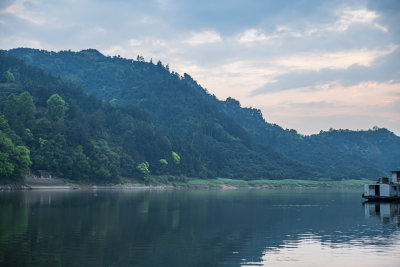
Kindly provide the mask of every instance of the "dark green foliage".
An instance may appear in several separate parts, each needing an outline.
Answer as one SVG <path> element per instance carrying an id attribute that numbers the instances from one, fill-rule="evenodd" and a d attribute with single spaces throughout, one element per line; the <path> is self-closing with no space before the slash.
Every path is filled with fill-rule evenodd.
<path id="1" fill-rule="evenodd" d="M 39 80 L 46 80 L 49 86 L 36 86 L 33 93 L 37 106 L 46 106 L 46 102 L 52 94 L 59 94 L 67 103 L 64 123 L 53 119 L 48 114 L 37 116 L 38 132 L 51 128 L 61 130 L 67 140 L 80 140 L 68 145 L 68 149 L 80 146 L 90 165 L 94 145 L 103 140 L 107 141 L 99 148 L 107 159 L 100 157 L 96 162 L 103 162 L 112 169 L 119 168 L 119 175 L 144 177 L 138 165 L 147 161 L 151 174 L 183 175 L 202 178 L 221 177 L 249 179 L 262 178 L 276 179 L 287 178 L 314 179 L 348 179 L 375 178 L 394 168 L 399 167 L 399 138 L 386 130 L 357 132 L 349 131 L 332 131 L 310 136 L 303 136 L 292 130 L 284 130 L 278 125 L 266 123 L 259 109 L 242 108 L 239 102 L 231 97 L 222 102 L 212 96 L 187 74 L 182 77 L 172 72 L 160 62 L 156 64 L 148 63 L 140 56 L 137 61 L 114 57 L 106 57 L 97 51 L 90 49 L 78 52 L 62 51 L 58 53 L 31 49 L 12 49 L 8 53 L 19 57 L 27 62 L 59 77 L 55 79 L 34 69 Z M 0 96 L 6 99 L 20 78 L 20 72 L 7 65 L 1 71 L 11 71 L 15 78 L 13 82 L 5 82 Z M 100 97 L 102 101 L 93 96 L 83 95 L 79 88 L 68 82 L 80 85 L 86 91 Z M 33 81 L 26 81 L 25 85 L 32 85 Z M 119 161 L 119 167 L 111 167 L 118 165 L 112 163 Z M 10 99 L 11 107 L 16 100 Z M 172 150 L 180 157 L 178 161 Z M 89 177 L 91 172 L 82 172 Z M 101 170 L 107 177 L 107 171 Z M 118 161 L 113 153 L 119 156 Z"/>
<path id="2" fill-rule="evenodd" d="M 15 79 L 13 73 L 8 70 L 4 72 L 3 71 L 2 80 L 3 82 L 7 82 L 10 83 L 15 81 Z"/>
<path id="3" fill-rule="evenodd" d="M 147 162 L 143 162 L 137 165 L 137 167 L 136 167 L 141 176 L 141 177 L 145 179 L 150 173 L 149 167 L 149 163 L 146 161 Z"/>
<path id="4" fill-rule="evenodd" d="M 328 144 L 336 148 L 340 151 L 354 156 L 359 156 L 372 162 L 381 169 L 387 171 L 400 169 L 400 138 L 393 133 L 383 128 L 373 127 L 375 128 L 365 131 L 335 130 L 326 131 L 311 137 L 320 141 L 322 140 Z"/>
<path id="5" fill-rule="evenodd" d="M 187 73 L 183 77 L 171 72 L 160 61 L 156 65 L 147 63 L 141 58 L 137 61 L 129 60 L 118 57 L 105 57 L 95 50 L 85 50 L 77 53 L 65 51 L 58 53 L 26 49 L 18 49 L 8 52 L 24 59 L 29 55 L 29 63 L 37 66 L 66 80 L 82 86 L 87 92 L 95 94 L 105 100 L 101 109 L 91 110 L 92 105 L 83 100 L 78 103 L 83 113 L 78 115 L 76 109 L 64 96 L 68 96 L 76 101 L 77 97 L 69 93 L 73 89 L 56 90 L 59 95 L 63 97 L 68 104 L 67 114 L 84 117 L 73 123 L 73 128 L 67 127 L 67 132 L 73 132 L 72 136 L 89 142 L 96 134 L 104 138 L 104 129 L 110 128 L 106 139 L 108 146 L 119 155 L 119 173 L 127 173 L 126 168 L 132 164 L 136 167 L 129 171 L 137 176 L 143 176 L 142 168 L 136 168 L 140 163 L 148 161 L 151 174 L 167 174 L 206 178 L 217 177 L 242 178 L 248 179 L 265 178 L 273 179 L 292 178 L 312 179 L 319 176 L 315 172 L 269 148 L 257 146 L 245 130 L 216 106 L 217 100 L 207 94 Z M 78 130 L 73 130 L 77 125 L 83 126 Z M 84 153 L 91 159 L 95 155 Z M 77 143 L 83 146 L 85 152 L 88 151 L 82 143 Z M 124 120 L 119 120 L 117 116 L 123 116 Z M 59 87 L 68 84 L 60 82 Z M 117 144 L 120 149 L 112 149 Z M 88 112 L 90 119 L 83 114 Z M 132 158 L 124 157 L 122 153 Z M 89 134 L 87 128 L 92 129 Z M 168 164 L 161 160 L 165 159 Z M 64 124 L 68 124 L 68 120 Z"/>
<path id="6" fill-rule="evenodd" d="M 1 114 L 0 116 L 1 126 L 0 133 L 0 182 L 5 181 L 9 181 L 13 180 L 18 181 L 22 178 L 23 174 L 27 173 L 31 164 L 30 155 L 29 157 L 30 152 L 29 149 L 24 146 L 15 146 L 11 139 L 7 136 L 6 132 L 12 132 L 9 128 L 7 122 Z"/>
<path id="7" fill-rule="evenodd" d="M 171 155 L 173 146 L 168 137 L 159 133 L 149 120 L 149 116 L 136 106 L 130 105 L 123 108 L 116 107 L 93 96 L 88 95 L 79 88 L 71 84 L 59 80 L 35 68 L 27 66 L 15 58 L 0 52 L 0 71 L 11 69 L 16 77 L 12 85 L 12 94 L 5 95 L 10 89 L 10 85 L 7 81 L 0 83 L 0 91 L 4 97 L 0 99 L 0 110 L 4 115 L 0 115 L 0 127 L 3 144 L 1 151 L 1 162 L 2 176 L 21 178 L 26 171 L 30 151 L 22 146 L 30 147 L 31 171 L 48 170 L 60 177 L 101 182 L 116 182 L 121 175 L 128 177 L 140 177 L 140 173 L 136 167 L 138 163 L 145 160 L 149 162 L 149 169 L 157 173 L 161 168 L 159 159 Z M 163 166 L 163 173 L 175 171 Z"/>
<path id="8" fill-rule="evenodd" d="M 290 157 L 304 164 L 307 164 L 320 171 L 325 177 L 332 177 L 336 179 L 351 179 L 374 178 L 384 175 L 387 175 L 389 171 L 400 167 L 400 138 L 388 130 L 376 128 L 372 130 L 365 131 L 333 130 L 310 136 L 304 136 L 299 134 L 293 130 L 284 130 L 278 125 L 267 123 L 263 118 L 260 110 L 249 108 L 241 108 L 239 102 L 233 99 L 229 98 L 225 101 L 221 102 L 221 109 L 228 114 L 250 134 L 257 143 L 270 146 Z"/>
<path id="9" fill-rule="evenodd" d="M 48 114 L 51 120 L 56 121 L 63 120 L 64 118 L 67 107 L 66 103 L 65 102 L 62 97 L 61 98 L 58 94 L 54 94 L 47 100 L 46 104 L 47 103 Z"/>
<path id="10" fill-rule="evenodd" d="M 12 94 L 8 97 L 6 103 L 5 102 L 4 114 L 8 121 L 12 129 L 14 129 L 18 135 L 23 136 L 26 132 L 26 128 L 32 125 L 34 120 L 34 116 L 36 109 L 31 96 L 28 92 L 24 92 L 18 97 L 16 97 Z"/>

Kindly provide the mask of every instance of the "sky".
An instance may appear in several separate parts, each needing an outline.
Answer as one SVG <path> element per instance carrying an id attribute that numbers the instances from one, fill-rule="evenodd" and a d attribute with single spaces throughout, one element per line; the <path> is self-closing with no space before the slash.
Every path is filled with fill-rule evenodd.
<path id="1" fill-rule="evenodd" d="M 0 49 L 23 47 L 37 48 L 55 51 L 94 48 L 106 55 L 134 58 L 141 54 L 146 60 L 161 61 L 180 74 L 188 73 L 201 85 L 222 100 L 230 96 L 240 101 L 242 106 L 260 108 L 266 121 L 295 130 L 302 134 L 311 134 L 332 128 L 358 130 L 385 127 L 400 136 L 400 0 L 362 1 L 358 0 L 284 1 L 250 0 L 149 0 L 143 1 L 113 0 L 0 0 Z"/>

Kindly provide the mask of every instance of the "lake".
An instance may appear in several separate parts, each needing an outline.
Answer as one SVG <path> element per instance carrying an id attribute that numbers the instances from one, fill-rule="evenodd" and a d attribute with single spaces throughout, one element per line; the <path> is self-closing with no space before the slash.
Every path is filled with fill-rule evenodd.
<path id="1" fill-rule="evenodd" d="M 216 266 L 400 266 L 400 230 L 399 203 L 380 203 L 362 204 L 361 190 L 310 189 L 242 190 L 183 190 L 108 190 L 86 191 L 82 190 L 58 191 L 20 191 L 0 192 L 0 266 L 171 266 L 175 267 Z"/>

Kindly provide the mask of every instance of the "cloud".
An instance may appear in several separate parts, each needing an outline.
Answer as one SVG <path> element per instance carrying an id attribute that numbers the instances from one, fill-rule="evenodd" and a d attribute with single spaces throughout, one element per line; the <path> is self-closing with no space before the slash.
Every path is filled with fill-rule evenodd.
<path id="1" fill-rule="evenodd" d="M 400 89 L 400 83 L 391 83 L 363 82 L 358 84 L 350 86 L 343 86 L 336 83 L 324 84 L 319 86 L 318 90 L 309 90 L 306 88 L 301 88 L 293 89 L 282 92 L 274 92 L 264 95 L 260 95 L 253 99 L 252 103 L 261 108 L 268 121 L 273 122 L 277 122 L 287 128 L 294 128 L 305 134 L 315 133 L 322 129 L 336 128 L 365 129 L 369 129 L 376 125 L 400 132 L 400 106 L 396 105 L 400 102 L 400 97 L 397 93 Z M 311 127 L 315 123 L 321 127 Z"/>
<path id="2" fill-rule="evenodd" d="M 363 82 L 350 86 L 345 86 L 335 83 L 331 83 L 319 85 L 319 90 L 313 91 L 306 88 L 299 88 L 288 90 L 284 92 L 272 92 L 264 97 L 260 97 L 258 101 L 268 102 L 272 106 L 277 105 L 282 106 L 282 108 L 289 106 L 293 103 L 297 103 L 293 107 L 304 107 L 297 104 L 301 103 L 305 104 L 314 103 L 331 103 L 326 108 L 337 107 L 344 108 L 343 110 L 335 108 L 335 114 L 342 114 L 348 112 L 349 106 L 352 110 L 352 113 L 356 113 L 360 115 L 372 115 L 376 116 L 373 111 L 369 110 L 370 107 L 385 106 L 400 100 L 400 96 L 396 94 L 400 88 L 400 83 L 393 83 Z M 315 110 L 310 109 L 303 113 L 311 115 Z M 323 116 L 324 112 L 323 109 L 320 109 L 319 114 Z M 321 108 L 321 106 L 313 106 L 316 108 Z"/>
<path id="3" fill-rule="evenodd" d="M 17 43 L 20 44 L 19 47 L 27 47 L 39 49 L 43 49 L 43 48 L 45 44 L 42 42 L 38 40 L 33 39 L 26 37 L 28 38 L 18 37 L 11 37 L 11 38 L 4 40 L 3 41 L 3 45 L 7 47 L 17 47 L 13 44 Z"/>
<path id="4" fill-rule="evenodd" d="M 302 33 L 298 31 L 294 30 L 288 26 L 282 25 L 278 25 L 272 33 L 267 35 L 260 29 L 248 29 L 236 36 L 236 38 L 240 44 L 241 43 L 247 44 L 249 43 L 267 41 L 275 39 L 292 38 L 292 37 L 297 38 L 303 37 L 303 33 Z"/>
<path id="5" fill-rule="evenodd" d="M 287 91 L 312 93 L 340 87 L 350 87 L 365 83 L 390 84 L 400 84 L 400 25 L 398 21 L 400 10 L 398 1 L 328 0 L 306 3 L 295 0 L 282 1 L 240 1 L 220 0 L 189 1 L 173 0 L 126 1 L 64 0 L 51 1 L 35 0 L 2 0 L 0 4 L 0 48 L 5 49 L 23 46 L 52 50 L 96 48 L 105 54 L 134 58 L 139 55 L 154 62 L 160 60 L 165 64 L 169 63 L 170 69 L 182 73 L 187 72 L 218 98 L 235 97 L 245 106 L 252 106 L 274 111 L 266 117 L 283 124 L 290 120 L 290 116 L 299 116 L 301 107 L 311 117 L 318 114 L 318 107 L 322 110 L 345 110 L 347 104 L 324 98 L 306 100 L 292 99 L 275 106 L 271 98 L 294 97 L 295 93 L 287 96 Z M 322 120 L 303 120 L 309 124 L 303 127 L 318 128 Z M 335 115 L 338 123 L 340 115 Z M 350 116 L 353 109 L 348 109 Z"/>
<path id="6" fill-rule="evenodd" d="M 296 108 L 307 108 L 316 109 L 325 108 L 323 109 L 332 108 L 351 108 L 351 106 L 349 105 L 338 104 L 336 103 L 324 101 L 308 101 L 304 102 L 285 102 L 281 104 L 289 106 Z"/>
<path id="7" fill-rule="evenodd" d="M 332 68 L 331 64 L 327 64 L 328 68 L 319 69 L 322 66 L 318 66 L 317 62 L 310 60 L 308 69 L 296 69 L 287 71 L 274 76 L 272 82 L 271 80 L 254 90 L 249 94 L 252 96 L 278 91 L 283 91 L 298 88 L 307 88 L 310 90 L 318 90 L 320 85 L 334 82 L 343 85 L 348 86 L 364 82 L 368 82 L 372 81 L 393 83 L 400 82 L 400 49 L 397 49 L 392 52 L 380 57 L 377 57 L 368 64 L 363 65 L 358 62 L 346 68 L 347 64 L 335 66 L 337 68 Z M 303 60 L 302 63 L 306 64 L 306 59 Z"/>
<path id="8" fill-rule="evenodd" d="M 378 16 L 376 12 L 367 10 L 368 9 L 359 9 L 357 10 L 345 10 L 341 12 L 339 20 L 330 28 L 327 29 L 331 30 L 342 31 L 346 31 L 350 26 L 351 24 L 356 23 L 360 23 L 371 24 L 375 21 Z"/>
<path id="9" fill-rule="evenodd" d="M 144 16 L 140 18 L 139 21 L 140 23 L 145 24 L 157 24 L 155 23 L 159 22 L 159 20 L 151 16 Z"/>
<path id="10" fill-rule="evenodd" d="M 12 3 L 13 5 L 14 0 L 4 0 L 0 2 L 0 10 L 1 10 L 8 8 Z"/>
<path id="11" fill-rule="evenodd" d="M 192 34 L 192 36 L 188 39 L 187 39 L 182 42 L 192 45 L 198 45 L 205 44 L 222 42 L 223 39 L 222 38 L 216 31 L 210 30 L 206 30 L 208 31 L 204 31 Z"/>
<path id="12" fill-rule="evenodd" d="M 32 7 L 32 6 L 39 5 L 41 1 L 29 0 L 16 0 L 10 5 L 6 8 L 0 11 L 0 14 L 6 14 L 11 15 L 20 19 L 28 21 L 30 23 L 39 24 L 43 24 L 46 22 L 44 18 L 44 16 L 42 16 L 40 12 L 35 11 Z"/>
<path id="13" fill-rule="evenodd" d="M 368 24 L 384 32 L 388 32 L 388 28 L 376 22 L 376 20 L 379 16 L 376 12 L 365 9 L 357 9 L 355 10 L 341 10 L 337 11 L 336 20 L 332 23 L 327 24 L 325 23 L 318 23 L 311 26 L 302 27 L 301 25 L 293 28 L 288 25 L 280 25 L 276 26 L 275 30 L 267 34 L 261 29 L 251 28 L 244 31 L 238 35 L 236 39 L 241 43 L 250 43 L 263 41 L 267 41 L 273 39 L 295 38 L 299 38 L 316 35 L 324 33 L 325 34 L 333 31 L 336 32 L 346 32 L 352 25 L 357 23 L 362 24 Z"/>
<path id="14" fill-rule="evenodd" d="M 241 43 L 246 43 L 258 41 L 264 41 L 269 39 L 272 38 L 268 36 L 263 33 L 259 30 L 255 29 L 248 29 L 238 36 L 238 41 Z"/>
<path id="15" fill-rule="evenodd" d="M 262 108 L 263 113 L 266 114 L 269 122 L 277 124 L 284 128 L 297 130 L 301 134 L 307 135 L 316 134 L 322 130 L 327 131 L 332 128 L 337 129 L 364 130 L 371 129 L 375 126 L 382 128 L 386 128 L 393 132 L 399 136 L 400 130 L 400 120 L 392 120 L 385 117 L 381 117 L 366 115 L 352 114 L 352 113 L 333 115 L 321 115 L 317 112 L 311 115 L 305 115 L 300 112 L 289 114 L 280 114 L 276 113 L 272 116 Z"/>
<path id="16" fill-rule="evenodd" d="M 107 49 L 103 49 L 101 52 L 105 55 L 111 56 L 120 55 L 128 54 L 130 52 L 123 46 L 116 45 L 111 47 L 110 47 Z"/>
<path id="17" fill-rule="evenodd" d="M 337 18 L 335 22 L 326 24 L 321 24 L 310 28 L 305 30 L 306 35 L 311 35 L 324 33 L 335 32 L 344 32 L 349 30 L 349 28 L 355 24 L 361 24 L 370 25 L 379 30 L 385 32 L 389 31 L 387 27 L 376 22 L 379 17 L 377 12 L 362 8 L 363 9 L 343 10 L 337 10 Z"/>
<path id="18" fill-rule="evenodd" d="M 391 45 L 384 49 L 369 49 L 363 48 L 356 50 L 332 52 L 316 52 L 300 54 L 278 59 L 273 61 L 276 64 L 294 70 L 318 70 L 326 68 L 335 69 L 344 69 L 356 64 L 362 66 L 370 66 L 378 58 L 390 54 L 399 47 L 391 43 Z"/>

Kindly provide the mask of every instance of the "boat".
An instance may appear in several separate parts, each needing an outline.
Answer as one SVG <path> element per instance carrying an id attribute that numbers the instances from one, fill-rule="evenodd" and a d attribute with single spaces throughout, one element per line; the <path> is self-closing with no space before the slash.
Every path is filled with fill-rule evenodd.
<path id="1" fill-rule="evenodd" d="M 385 177 L 379 178 L 375 184 L 364 184 L 364 193 L 361 195 L 368 200 L 377 201 L 393 201 L 400 200 L 400 171 L 398 170 L 396 171 L 392 171 L 391 177 Z"/>

